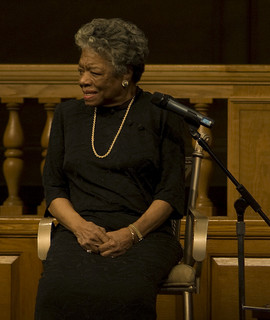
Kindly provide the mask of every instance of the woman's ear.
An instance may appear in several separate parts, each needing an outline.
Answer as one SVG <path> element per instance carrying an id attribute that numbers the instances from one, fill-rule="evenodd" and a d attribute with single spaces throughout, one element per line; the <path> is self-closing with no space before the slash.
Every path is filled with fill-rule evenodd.
<path id="1" fill-rule="evenodd" d="M 127 73 L 125 74 L 123 79 L 128 81 L 129 82 L 133 81 L 132 80 L 133 74 L 133 68 L 129 66 L 127 68 Z"/>
<path id="2" fill-rule="evenodd" d="M 130 66 L 129 68 L 128 66 L 127 71 L 123 76 L 122 84 L 123 88 L 127 88 L 128 86 L 132 81 L 133 74 L 133 70 Z"/>

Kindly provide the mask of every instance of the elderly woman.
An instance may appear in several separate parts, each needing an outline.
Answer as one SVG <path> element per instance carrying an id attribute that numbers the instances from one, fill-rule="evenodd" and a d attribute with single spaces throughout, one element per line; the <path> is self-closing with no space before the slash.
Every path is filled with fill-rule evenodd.
<path id="1" fill-rule="evenodd" d="M 82 51 L 79 63 L 79 83 L 83 93 L 83 100 L 71 100 L 60 104 L 56 109 L 51 130 L 50 141 L 44 171 L 44 185 L 48 211 L 52 215 L 60 222 L 53 234 L 52 244 L 44 265 L 44 272 L 40 281 L 37 298 L 35 319 L 49 320 L 58 319 L 107 319 L 156 319 L 155 303 L 159 286 L 170 270 L 181 258 L 182 252 L 179 244 L 171 232 L 170 218 L 182 217 L 184 202 L 184 150 L 182 136 L 183 123 L 181 119 L 151 104 L 151 94 L 143 91 L 136 85 L 144 70 L 145 59 L 148 53 L 147 40 L 142 31 L 132 24 L 119 19 L 96 19 L 80 28 L 75 37 L 76 43 Z"/>

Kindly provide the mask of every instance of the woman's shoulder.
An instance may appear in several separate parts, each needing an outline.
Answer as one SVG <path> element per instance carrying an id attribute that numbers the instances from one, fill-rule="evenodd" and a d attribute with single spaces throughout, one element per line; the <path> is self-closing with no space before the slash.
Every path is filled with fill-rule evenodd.
<path id="1" fill-rule="evenodd" d="M 169 132 L 171 136 L 180 137 L 183 135 L 183 130 L 186 130 L 186 126 L 182 116 L 178 115 L 173 112 L 158 106 L 152 102 L 153 94 L 149 92 L 140 89 L 138 99 L 138 103 L 139 107 L 137 113 L 144 116 L 140 119 L 145 119 L 149 118 L 153 120 L 154 119 L 157 126 L 158 126 L 167 132 Z"/>
<path id="2" fill-rule="evenodd" d="M 67 112 L 74 109 L 81 108 L 84 102 L 83 103 L 83 99 L 79 100 L 75 99 L 70 99 L 60 103 L 56 106 L 56 110 L 60 112 Z"/>
<path id="3" fill-rule="evenodd" d="M 54 114 L 54 117 L 59 117 L 63 119 L 68 119 L 76 116 L 76 115 L 81 113 L 84 112 L 84 103 L 83 99 L 79 100 L 75 99 L 71 99 L 60 103 L 56 106 Z"/>
<path id="4" fill-rule="evenodd" d="M 153 94 L 147 91 L 145 91 L 139 87 L 137 87 L 136 100 L 139 102 L 143 102 L 152 104 L 151 100 L 153 95 Z"/>
<path id="5" fill-rule="evenodd" d="M 144 112 L 143 113 L 145 117 L 147 113 L 148 114 L 152 117 L 156 117 L 163 120 L 164 121 L 171 121 L 176 120 L 176 122 L 180 121 L 181 123 L 182 119 L 183 118 L 175 116 L 172 112 L 165 109 L 159 106 L 153 102 L 152 101 L 154 94 L 150 93 L 150 92 L 139 89 L 136 102 L 138 106 L 138 112 L 140 113 Z"/>
<path id="6" fill-rule="evenodd" d="M 162 114 L 162 110 L 152 103 L 151 99 L 152 101 L 153 94 L 147 91 L 145 91 L 140 88 L 138 88 L 138 89 L 135 102 L 140 113 L 142 108 L 144 114 L 150 113 L 153 116 L 159 116 Z"/>

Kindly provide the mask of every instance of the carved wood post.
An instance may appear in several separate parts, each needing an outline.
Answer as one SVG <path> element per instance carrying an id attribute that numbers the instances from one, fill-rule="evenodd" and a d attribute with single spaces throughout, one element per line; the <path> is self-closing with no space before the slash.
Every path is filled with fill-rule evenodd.
<path id="1" fill-rule="evenodd" d="M 6 149 L 5 154 L 6 159 L 4 160 L 3 167 L 3 171 L 7 186 L 8 190 L 8 196 L 1 207 L 1 215 L 21 215 L 23 212 L 23 202 L 19 196 L 20 181 L 23 169 L 24 162 L 22 158 L 23 153 L 22 149 L 24 141 L 24 137 L 22 128 L 19 116 L 20 105 L 24 100 L 16 101 L 17 102 L 1 100 L 4 103 L 6 103 L 6 107 L 9 112 L 9 118 L 4 134 L 3 140 L 3 144 Z"/>
<path id="2" fill-rule="evenodd" d="M 46 112 L 46 121 L 42 134 L 41 138 L 42 156 L 43 160 L 42 160 L 40 168 L 41 170 L 41 177 L 43 174 L 43 170 L 47 153 L 48 146 L 50 133 L 53 117 L 56 104 L 60 102 L 60 99 L 56 101 L 52 100 L 56 102 L 49 102 L 47 103 L 45 102 L 50 100 L 39 99 L 39 103 L 44 103 L 44 109 Z M 46 208 L 46 203 L 44 198 L 37 209 L 37 214 L 43 216 Z"/>
<path id="3" fill-rule="evenodd" d="M 212 160 L 208 153 L 204 151 L 204 157 L 201 163 L 200 178 L 198 188 L 198 196 L 196 206 L 202 212 L 208 216 L 214 215 L 216 211 L 212 202 L 209 198 L 208 194 L 209 190 L 210 181 L 213 169 L 213 165 Z M 210 129 L 203 126 L 200 126 L 199 130 L 198 130 L 202 137 L 206 137 L 206 141 L 210 146 L 212 142 L 212 133 Z M 210 105 L 207 103 L 201 102 L 203 103 L 195 103 L 195 110 L 207 116 Z"/>

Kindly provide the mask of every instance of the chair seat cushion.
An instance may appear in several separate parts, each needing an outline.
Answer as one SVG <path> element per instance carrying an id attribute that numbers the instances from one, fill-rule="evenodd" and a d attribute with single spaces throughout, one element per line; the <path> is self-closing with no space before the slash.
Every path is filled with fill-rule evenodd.
<path id="1" fill-rule="evenodd" d="M 173 267 L 168 277 L 162 285 L 164 287 L 171 287 L 186 286 L 188 287 L 195 284 L 195 272 L 194 268 L 190 266 L 183 263 L 179 263 L 179 264 Z"/>

